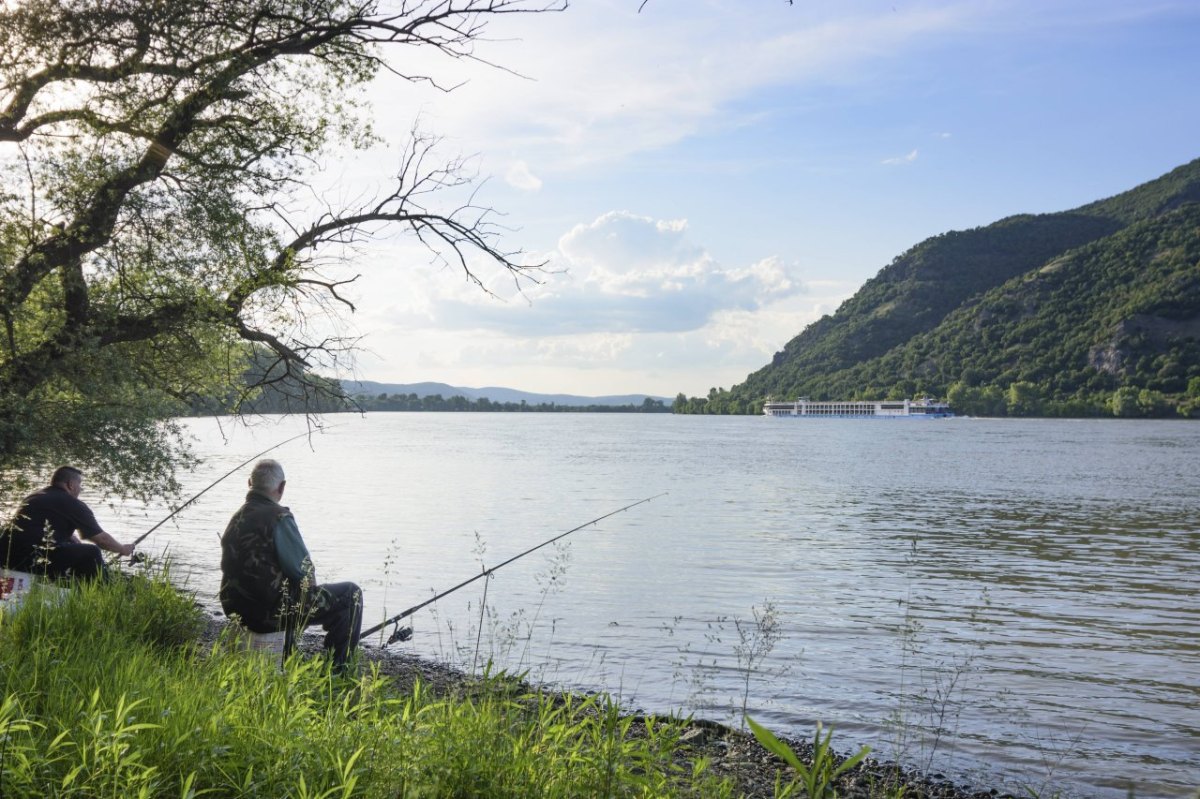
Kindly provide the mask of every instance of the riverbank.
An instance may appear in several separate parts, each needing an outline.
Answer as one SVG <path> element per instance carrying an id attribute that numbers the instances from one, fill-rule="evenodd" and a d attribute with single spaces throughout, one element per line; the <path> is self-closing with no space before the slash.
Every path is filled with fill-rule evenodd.
<path id="1" fill-rule="evenodd" d="M 778 778 L 786 785 L 795 775 L 794 770 L 767 749 L 751 734 L 701 718 L 682 721 L 685 729 L 674 754 L 675 763 L 684 774 L 703 761 L 714 776 L 731 781 L 736 795 L 749 799 L 775 799 Z M 876 799 L 902 796 L 906 799 L 1013 799 L 1012 795 L 998 789 L 958 784 L 938 774 L 925 775 L 890 762 L 882 762 L 868 757 L 838 778 L 833 784 L 838 796 L 847 799 Z M 408 692 L 418 682 L 438 695 L 456 697 L 470 695 L 479 685 L 479 680 L 453 667 L 382 647 L 362 645 L 363 668 L 374 667 L 391 679 L 399 692 Z M 628 722 L 627 735 L 633 738 L 645 737 L 658 720 L 626 709 L 621 716 Z M 779 736 L 808 767 L 813 763 L 814 743 Z M 310 655 L 319 654 L 321 635 L 309 630 L 300 643 L 301 650 Z M 545 690 L 530 684 L 521 684 L 515 688 L 519 693 L 544 694 Z M 221 628 L 221 619 L 214 619 L 209 635 L 215 637 Z M 846 756 L 835 757 L 840 764 Z"/>
<path id="2" fill-rule="evenodd" d="M 735 799 L 733 787 L 706 768 L 682 771 L 674 765 L 682 726 L 647 722 L 645 737 L 627 735 L 632 724 L 608 698 L 539 694 L 501 677 L 477 682 L 390 679 L 374 663 L 353 678 L 331 673 L 322 657 L 293 657 L 283 664 L 270 653 L 249 652 L 163 576 L 132 574 L 127 579 L 81 584 L 61 592 L 36 584 L 19 605 L 0 612 L 0 794 L 7 799 L 114 796 L 187 796 L 406 799 L 477 797 L 489 799 L 633 799 Z"/>
<path id="3" fill-rule="evenodd" d="M 843 797 L 858 799 L 993 799 L 1000 791 L 975 789 L 866 758 L 832 780 L 843 761 L 801 741 L 782 739 L 765 748 L 753 736 L 710 721 L 652 716 L 615 704 L 609 696 L 562 693 L 499 675 L 479 679 L 443 664 L 376 646 L 364 646 L 355 677 L 331 675 L 323 664 L 319 630 L 301 636 L 301 655 L 281 666 L 278 654 L 245 652 L 224 620 L 177 591 L 165 576 L 127 575 L 127 579 L 62 588 L 38 585 L 19 606 L 0 613 L 0 729 L 5 730 L 0 758 L 0 791 L 5 797 L 127 795 L 328 796 L 395 797 L 412 796 L 547 797 L 695 797 L 699 799 L 775 799 L 802 769 L 817 773 L 815 784 L 790 795 L 825 799 L 827 782 Z M 795 770 L 775 754 L 797 761 Z"/>

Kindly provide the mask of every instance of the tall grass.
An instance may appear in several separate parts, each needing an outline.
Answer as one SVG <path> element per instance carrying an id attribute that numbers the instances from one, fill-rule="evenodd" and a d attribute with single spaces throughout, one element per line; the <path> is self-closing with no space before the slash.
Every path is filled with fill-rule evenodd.
<path id="1" fill-rule="evenodd" d="M 365 797 L 718 797 L 732 795 L 731 787 L 700 768 L 699 774 L 672 762 L 682 728 L 666 723 L 631 735 L 630 720 L 606 697 L 567 698 L 519 691 L 503 676 L 485 676 L 475 689 L 455 698 L 437 696 L 420 683 L 403 693 L 373 670 L 353 680 L 332 675 L 323 659 L 292 658 L 281 668 L 276 659 L 223 646 L 208 648 L 195 644 L 203 613 L 172 588 L 164 574 L 75 587 L 62 596 L 35 590 L 20 609 L 0 614 L 0 797 L 295 797 L 299 799 Z"/>

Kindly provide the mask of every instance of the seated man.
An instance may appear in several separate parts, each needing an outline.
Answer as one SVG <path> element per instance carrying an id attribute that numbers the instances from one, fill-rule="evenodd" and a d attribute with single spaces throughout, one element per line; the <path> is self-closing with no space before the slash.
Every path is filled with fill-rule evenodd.
<path id="1" fill-rule="evenodd" d="M 274 460 L 261 460 L 252 471 L 245 503 L 232 517 L 222 538 L 222 579 L 219 596 L 225 615 L 237 616 L 245 627 L 258 634 L 286 630 L 293 635 L 307 625 L 320 624 L 326 632 L 325 647 L 332 652 L 334 668 L 342 672 L 351 651 L 357 646 L 360 633 L 362 596 L 358 585 L 349 582 L 318 585 L 313 564 L 290 510 L 280 504 L 286 483 L 282 466 Z"/>
<path id="2" fill-rule="evenodd" d="M 135 546 L 122 544 L 100 528 L 91 509 L 78 498 L 82 490 L 83 474 L 78 468 L 62 465 L 53 474 L 49 485 L 25 498 L 16 515 L 6 528 L 0 529 L 0 561 L 12 569 L 51 576 L 89 579 L 106 574 L 101 549 L 124 556 L 131 556 Z"/>

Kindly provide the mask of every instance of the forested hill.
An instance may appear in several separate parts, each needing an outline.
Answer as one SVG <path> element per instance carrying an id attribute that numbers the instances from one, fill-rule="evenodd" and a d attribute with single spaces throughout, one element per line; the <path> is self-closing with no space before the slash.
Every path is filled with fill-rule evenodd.
<path id="1" fill-rule="evenodd" d="M 1200 415 L 1200 163 L 1199 159 L 1123 194 L 1062 213 L 1012 216 L 982 228 L 936 235 L 899 256 L 835 311 L 807 327 L 744 383 L 697 399 L 676 398 L 676 412 L 759 413 L 764 398 L 865 399 L 927 395 L 948 398 L 960 413 L 996 415 Z"/>

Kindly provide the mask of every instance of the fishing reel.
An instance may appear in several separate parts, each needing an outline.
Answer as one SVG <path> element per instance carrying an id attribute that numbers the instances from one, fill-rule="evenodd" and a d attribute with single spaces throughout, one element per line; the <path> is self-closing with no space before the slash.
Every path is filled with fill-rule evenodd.
<path id="1" fill-rule="evenodd" d="M 388 639 L 386 645 L 390 645 L 395 643 L 409 641 L 412 637 L 413 631 L 411 627 L 402 627 L 397 624 Z"/>

